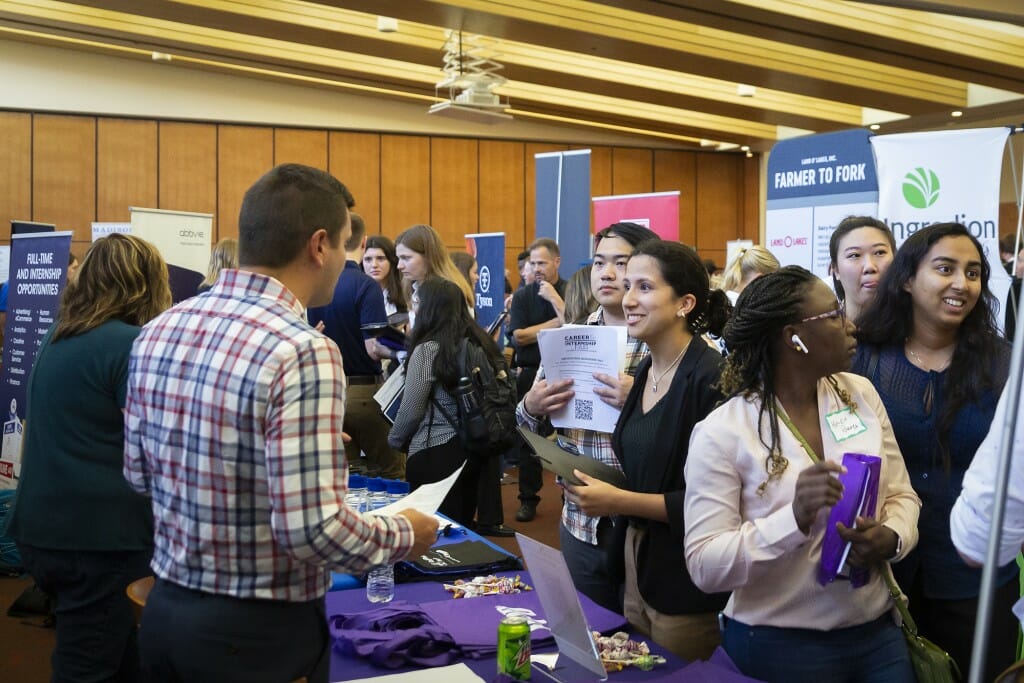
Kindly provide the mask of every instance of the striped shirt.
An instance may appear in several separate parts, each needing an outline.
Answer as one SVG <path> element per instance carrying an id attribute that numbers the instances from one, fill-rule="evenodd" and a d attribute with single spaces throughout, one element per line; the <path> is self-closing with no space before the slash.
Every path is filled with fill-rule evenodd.
<path id="1" fill-rule="evenodd" d="M 239 597 L 303 602 L 323 596 L 330 584 L 330 568 L 355 573 L 405 557 L 414 542 L 411 524 L 403 518 L 363 517 L 344 506 L 348 472 L 341 435 L 344 412 L 345 378 L 338 346 L 308 325 L 302 304 L 277 279 L 247 271 L 225 270 L 210 291 L 185 301 L 148 323 L 132 347 L 125 413 L 125 477 L 135 490 L 152 496 L 155 527 L 154 573 L 167 581 L 196 590 Z"/>
<path id="2" fill-rule="evenodd" d="M 577 429 L 558 429 L 559 433 L 569 437 L 582 446 L 585 451 L 599 461 L 622 471 L 622 467 L 612 448 L 611 433 Z M 585 514 L 576 504 L 564 498 L 561 522 L 575 538 L 592 545 L 597 545 L 597 536 L 598 524 L 601 518 Z M 627 336 L 627 346 L 624 372 L 632 377 L 635 373 L 636 369 L 649 352 L 646 343 Z M 533 417 L 525 409 L 525 398 L 518 403 L 516 414 L 518 423 L 534 432 L 542 435 L 551 433 L 552 427 L 547 416 L 540 419 Z M 599 308 L 587 318 L 586 325 L 604 325 L 603 308 Z M 534 382 L 544 379 L 544 370 L 541 366 Z"/>

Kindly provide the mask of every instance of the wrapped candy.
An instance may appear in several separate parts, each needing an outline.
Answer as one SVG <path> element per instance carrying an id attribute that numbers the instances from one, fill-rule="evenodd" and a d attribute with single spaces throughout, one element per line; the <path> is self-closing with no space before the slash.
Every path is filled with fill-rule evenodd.
<path id="1" fill-rule="evenodd" d="M 646 642 L 630 640 L 628 634 L 619 631 L 610 636 L 603 636 L 598 632 L 592 632 L 602 662 L 607 671 L 620 671 L 626 666 L 635 666 L 641 670 L 648 671 L 656 665 L 666 663 L 665 658 L 651 653 L 649 647 Z"/>
<path id="2" fill-rule="evenodd" d="M 479 597 L 485 595 L 511 594 L 534 590 L 528 585 L 523 583 L 520 576 L 510 577 L 500 577 L 493 575 L 487 576 L 478 576 L 471 579 L 459 579 L 450 584 L 444 584 L 445 590 L 453 594 L 454 599 Z"/>

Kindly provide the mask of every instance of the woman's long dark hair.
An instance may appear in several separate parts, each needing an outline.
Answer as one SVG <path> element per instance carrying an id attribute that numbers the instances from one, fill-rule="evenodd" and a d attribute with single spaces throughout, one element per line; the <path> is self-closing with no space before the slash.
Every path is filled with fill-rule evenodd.
<path id="1" fill-rule="evenodd" d="M 996 325 L 997 302 L 989 287 L 991 269 L 981 244 L 961 223 L 941 223 L 930 225 L 912 234 L 897 251 L 893 262 L 882 277 L 875 298 L 859 318 L 856 336 L 859 343 L 882 346 L 891 345 L 903 346 L 913 330 L 913 304 L 911 296 L 903 287 L 916 275 L 922 262 L 931 248 L 940 240 L 947 237 L 968 237 L 977 249 L 982 271 L 980 296 L 974 308 L 964 320 L 957 332 L 956 347 L 944 382 L 945 404 L 937 422 L 938 438 L 944 461 L 948 466 L 948 434 L 957 414 L 963 406 L 976 401 L 988 390 L 1000 392 L 1006 377 L 1006 343 L 999 335 Z"/>
<path id="2" fill-rule="evenodd" d="M 756 279 L 746 286 L 738 299 L 732 316 L 724 329 L 724 339 L 730 351 L 721 376 L 720 387 L 726 395 L 739 395 L 760 400 L 758 423 L 759 438 L 769 453 L 766 463 L 768 479 L 759 490 L 783 473 L 786 463 L 779 447 L 779 423 L 775 388 L 778 339 L 783 328 L 801 319 L 805 298 L 819 278 L 800 266 L 787 266 Z M 763 426 L 766 418 L 768 422 L 769 440 L 765 441 Z"/>
<path id="3" fill-rule="evenodd" d="M 419 302 L 415 318 L 415 324 L 408 343 L 410 355 L 418 345 L 428 341 L 436 341 L 439 347 L 433 370 L 435 376 L 446 388 L 451 389 L 456 385 L 461 374 L 458 351 L 462 340 L 467 339 L 483 348 L 495 363 L 502 359 L 501 354 L 494 341 L 488 337 L 483 329 L 470 317 L 461 288 L 449 280 L 436 277 L 430 277 L 421 282 L 416 291 Z"/>
<path id="4" fill-rule="evenodd" d="M 836 228 L 830 238 L 829 246 L 830 256 L 830 269 L 835 292 L 840 302 L 844 302 L 846 298 L 846 293 L 836 273 L 840 242 L 851 232 L 862 228 L 872 228 L 882 232 L 887 239 L 891 249 L 894 254 L 897 250 L 893 233 L 887 224 L 876 218 L 868 216 L 851 216 L 843 219 Z"/>
<path id="5" fill-rule="evenodd" d="M 374 235 L 367 238 L 365 249 L 378 249 L 382 251 L 389 264 L 389 271 L 385 280 L 388 299 L 395 305 L 398 312 L 407 312 L 409 309 L 402 282 L 402 276 L 398 268 L 398 262 L 395 245 L 388 237 L 381 235 Z"/>

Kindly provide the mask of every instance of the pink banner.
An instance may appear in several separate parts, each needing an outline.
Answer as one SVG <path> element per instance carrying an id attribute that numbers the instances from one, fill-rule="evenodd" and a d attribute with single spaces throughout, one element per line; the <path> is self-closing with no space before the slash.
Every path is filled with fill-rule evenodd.
<path id="1" fill-rule="evenodd" d="M 600 230 L 615 222 L 633 222 L 649 228 L 666 240 L 679 241 L 679 191 L 600 197 L 593 198 L 595 229 Z"/>

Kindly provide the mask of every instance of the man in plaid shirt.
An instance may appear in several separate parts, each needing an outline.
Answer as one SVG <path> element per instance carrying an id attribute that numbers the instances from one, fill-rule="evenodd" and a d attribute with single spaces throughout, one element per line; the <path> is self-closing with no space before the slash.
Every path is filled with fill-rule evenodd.
<path id="1" fill-rule="evenodd" d="M 273 168 L 247 191 L 239 219 L 240 268 L 223 271 L 211 291 L 184 301 L 147 324 L 132 348 L 125 413 L 125 475 L 133 489 L 152 496 L 155 528 L 153 567 L 157 580 L 147 602 L 140 642 L 143 669 L 153 681 L 289 681 L 299 678 L 326 683 L 329 671 L 329 644 L 323 597 L 329 586 L 331 568 L 357 574 L 425 551 L 436 538 L 435 518 L 409 510 L 390 518 L 356 514 L 344 504 L 348 471 L 342 439 L 346 378 L 338 346 L 306 323 L 305 307 L 329 303 L 345 260 L 343 245 L 350 231 L 348 190 L 329 173 L 292 163 Z"/>
<path id="2" fill-rule="evenodd" d="M 574 504 L 564 499 L 561 518 L 560 544 L 576 588 L 603 607 L 622 613 L 622 578 L 609 564 L 622 565 L 623 559 L 609 554 L 623 554 L 623 549 L 615 544 L 611 519 L 586 515 Z M 625 325 L 625 315 L 622 308 L 623 288 L 622 280 L 630 255 L 638 244 L 649 239 L 660 239 L 653 231 L 633 223 L 615 223 L 596 234 L 591 280 L 592 291 L 600 306 L 587 320 L 588 325 Z M 543 436 L 552 432 L 549 415 L 573 400 L 572 379 L 548 383 L 541 368 L 533 385 L 517 406 L 518 423 Z M 632 386 L 634 370 L 648 353 L 646 344 L 629 337 L 624 372 L 617 377 L 599 374 L 594 377 L 607 386 L 594 389 L 600 399 L 614 407 L 621 408 Z M 609 424 L 606 431 L 572 429 L 560 430 L 578 444 L 584 454 L 621 470 L 621 466 L 612 449 L 611 434 L 615 425 Z"/>

